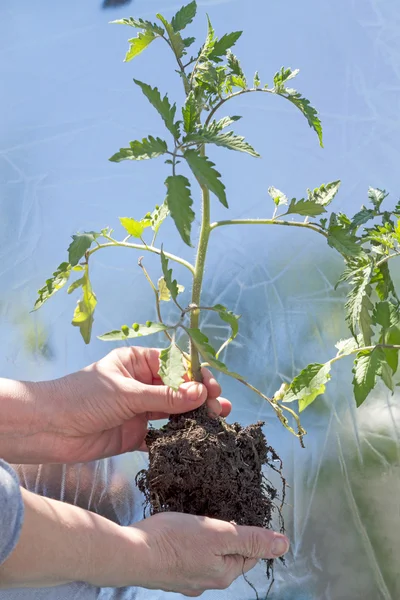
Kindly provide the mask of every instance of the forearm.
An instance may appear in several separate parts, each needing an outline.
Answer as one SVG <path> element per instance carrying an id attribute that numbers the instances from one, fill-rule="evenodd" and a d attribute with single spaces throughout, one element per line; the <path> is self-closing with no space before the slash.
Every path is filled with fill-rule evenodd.
<path id="1" fill-rule="evenodd" d="M 138 580 L 138 561 L 134 559 L 142 553 L 141 540 L 135 529 L 122 527 L 100 516 L 71 505 L 38 496 L 22 489 L 25 511 L 24 522 L 19 540 L 14 550 L 6 561 L 0 567 L 0 588 L 23 587 L 42 587 L 53 586 L 74 581 L 82 581 L 98 586 L 111 586 L 134 585 Z"/>
<path id="2" fill-rule="evenodd" d="M 8 379 L 0 378 L 0 456 L 9 462 L 15 463 L 24 462 L 41 462 L 41 458 L 45 450 L 46 439 L 44 435 L 50 421 L 51 413 L 51 407 L 47 397 L 49 388 L 37 383 L 29 382 L 21 382 Z"/>

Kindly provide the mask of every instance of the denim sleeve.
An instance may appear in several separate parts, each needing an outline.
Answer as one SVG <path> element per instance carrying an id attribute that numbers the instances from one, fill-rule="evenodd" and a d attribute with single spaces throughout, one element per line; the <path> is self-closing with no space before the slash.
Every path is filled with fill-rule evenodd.
<path id="1" fill-rule="evenodd" d="M 22 526 L 24 513 L 24 508 L 18 480 L 17 476 L 13 469 L 7 463 L 0 459 L 0 565 L 4 562 L 13 550 L 19 538 Z"/>

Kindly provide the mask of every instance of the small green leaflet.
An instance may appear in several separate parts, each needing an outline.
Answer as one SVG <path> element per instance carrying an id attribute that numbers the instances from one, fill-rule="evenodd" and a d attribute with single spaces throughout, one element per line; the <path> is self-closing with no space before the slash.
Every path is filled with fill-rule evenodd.
<path id="1" fill-rule="evenodd" d="M 283 91 L 285 90 L 285 83 L 290 80 L 296 77 L 299 72 L 299 69 L 293 70 L 289 68 L 282 67 L 274 76 L 274 86 L 276 90 Z"/>
<path id="2" fill-rule="evenodd" d="M 336 357 L 343 356 L 350 354 L 359 347 L 359 342 L 353 337 L 345 339 L 343 339 L 338 341 L 335 345 L 338 351 Z M 362 342 L 362 340 L 359 341 Z"/>
<path id="3" fill-rule="evenodd" d="M 196 1 L 193 1 L 188 4 L 180 9 L 174 16 L 171 21 L 171 25 L 175 33 L 180 31 L 187 27 L 193 20 L 196 15 L 197 7 Z"/>
<path id="4" fill-rule="evenodd" d="M 130 327 L 123 325 L 120 330 L 114 330 L 99 336 L 98 339 L 105 341 L 122 341 L 128 339 L 137 338 L 154 334 L 167 330 L 168 327 L 160 323 L 148 321 L 143 325 L 135 323 Z"/>
<path id="5" fill-rule="evenodd" d="M 313 201 L 309 200 L 302 199 L 297 201 L 296 199 L 292 199 L 289 206 L 287 212 L 284 214 L 298 214 L 304 216 L 316 216 L 326 212 L 324 206 Z"/>
<path id="6" fill-rule="evenodd" d="M 69 262 L 72 267 L 78 264 L 78 263 L 85 255 L 86 251 L 90 248 L 92 244 L 100 235 L 100 233 L 92 232 L 86 232 L 82 233 L 79 233 L 72 236 L 73 240 L 68 248 Z"/>
<path id="7" fill-rule="evenodd" d="M 215 164 L 205 156 L 201 156 L 196 150 L 185 150 L 184 156 L 191 170 L 201 186 L 207 187 L 210 191 L 214 193 L 223 205 L 228 209 L 228 205 L 226 197 L 225 186 L 220 179 L 221 175 L 215 168 Z"/>
<path id="8" fill-rule="evenodd" d="M 236 315 L 231 311 L 221 304 L 217 304 L 211 309 L 218 312 L 219 316 L 222 320 L 230 325 L 231 329 L 231 335 L 229 339 L 231 340 L 235 339 L 238 333 L 239 329 L 239 323 L 240 315 Z"/>
<path id="9" fill-rule="evenodd" d="M 361 225 L 365 223 L 371 219 L 375 217 L 375 210 L 371 209 L 368 209 L 364 206 L 362 206 L 361 210 L 354 215 L 351 221 L 351 227 L 352 229 L 356 229 Z"/>
<path id="10" fill-rule="evenodd" d="M 220 132 L 224 128 L 228 127 L 235 122 L 236 122 L 242 118 L 241 116 L 234 116 L 230 117 L 224 117 L 222 118 L 218 121 L 213 120 L 209 125 L 207 130 L 213 131 L 216 133 Z"/>
<path id="11" fill-rule="evenodd" d="M 299 405 L 299 412 L 301 412 L 315 400 L 320 395 L 324 394 L 325 390 L 325 385 L 331 378 L 330 372 L 332 363 L 328 362 L 324 364 L 314 363 L 309 365 L 304 369 L 295 377 L 290 385 L 289 389 L 283 397 L 283 402 L 292 402 L 298 399 Z"/>
<path id="12" fill-rule="evenodd" d="M 239 61 L 235 55 L 232 52 L 228 51 L 227 54 L 227 64 L 232 74 L 240 78 L 245 81 L 246 81 L 245 75 L 242 69 Z"/>
<path id="13" fill-rule="evenodd" d="M 338 225 L 329 226 L 328 233 L 328 245 L 337 250 L 345 257 L 356 257 L 361 255 L 364 253 L 363 249 L 355 235 L 348 230 Z"/>
<path id="14" fill-rule="evenodd" d="M 170 301 L 171 297 L 171 294 L 169 290 L 164 277 L 160 277 L 158 281 L 158 295 L 159 301 Z M 177 292 L 178 294 L 183 292 L 185 288 L 181 285 L 177 283 Z M 175 280 L 174 283 L 176 283 Z"/>
<path id="15" fill-rule="evenodd" d="M 136 238 L 141 239 L 142 235 L 143 235 L 144 229 L 151 226 L 151 219 L 142 219 L 141 221 L 137 221 L 134 219 L 126 217 L 120 217 L 119 219 L 122 225 L 128 234 Z"/>
<path id="16" fill-rule="evenodd" d="M 153 88 L 149 85 L 134 78 L 134 82 L 141 88 L 143 93 L 156 110 L 157 110 L 164 121 L 164 123 L 175 139 L 179 138 L 179 125 L 174 121 L 176 110 L 176 104 L 171 105 L 166 94 L 163 99 L 157 87 Z"/>
<path id="17" fill-rule="evenodd" d="M 70 294 L 74 292 L 77 289 L 81 287 L 85 284 L 86 281 L 85 276 L 74 281 L 68 288 L 67 293 Z"/>
<path id="18" fill-rule="evenodd" d="M 182 109 L 183 123 L 185 133 L 191 133 L 195 128 L 198 121 L 199 115 L 199 107 L 197 102 L 193 91 L 190 92 L 186 99 L 185 104 Z"/>
<path id="19" fill-rule="evenodd" d="M 160 36 L 164 35 L 164 29 L 155 23 L 152 23 L 149 21 L 144 20 L 140 18 L 135 18 L 131 17 L 129 18 L 125 18 L 117 20 L 111 21 L 111 24 L 121 24 L 130 26 L 139 29 L 143 29 L 143 30 L 152 32 Z"/>
<path id="20" fill-rule="evenodd" d="M 177 282 L 173 277 L 173 273 L 172 268 L 169 268 L 169 262 L 162 249 L 161 250 L 161 262 L 164 282 L 172 297 L 175 301 L 183 286 L 179 286 Z"/>
<path id="21" fill-rule="evenodd" d="M 397 372 L 398 367 L 399 353 L 399 349 L 389 349 L 385 348 L 383 350 L 385 354 L 386 360 L 391 369 L 393 374 Z M 400 327 L 394 324 L 389 330 L 385 332 L 385 343 L 389 345 L 393 345 L 400 346 Z M 382 343 L 382 340 L 379 341 Z"/>
<path id="22" fill-rule="evenodd" d="M 177 58 L 180 59 L 184 55 L 185 45 L 181 36 L 179 32 L 175 32 L 172 26 L 159 12 L 156 16 L 163 24 L 166 30 L 173 50 Z"/>
<path id="23" fill-rule="evenodd" d="M 177 390 L 184 380 L 183 378 L 187 370 L 187 368 L 184 362 L 183 357 L 181 352 L 175 343 L 173 343 L 167 348 L 162 350 L 159 357 L 160 365 L 158 373 L 164 384 L 175 390 Z"/>
<path id="24" fill-rule="evenodd" d="M 353 373 L 353 386 L 357 407 L 359 407 L 365 400 L 376 384 L 378 376 L 382 375 L 382 364 L 385 363 L 385 354 L 381 348 L 376 348 L 373 350 L 365 350 L 358 353 L 354 362 Z"/>
<path id="25" fill-rule="evenodd" d="M 191 235 L 191 225 L 195 217 L 195 215 L 191 207 L 193 203 L 190 193 L 190 183 L 187 178 L 181 175 L 172 175 L 167 178 L 165 182 L 167 189 L 166 203 L 177 228 L 183 240 L 187 245 L 191 246 L 190 233 Z"/>
<path id="26" fill-rule="evenodd" d="M 371 282 L 376 284 L 376 291 L 378 295 L 381 300 L 386 300 L 391 293 L 397 300 L 397 295 L 394 286 L 390 273 L 388 264 L 386 262 L 377 267 L 376 266 Z"/>
<path id="27" fill-rule="evenodd" d="M 184 143 L 195 142 L 200 144 L 205 143 L 210 143 L 227 148 L 231 150 L 245 152 L 255 157 L 261 156 L 245 141 L 244 137 L 236 135 L 231 131 L 223 133 L 216 133 L 215 129 L 205 128 L 201 128 L 196 132 L 188 134 L 184 139 Z"/>
<path id="28" fill-rule="evenodd" d="M 135 57 L 142 53 L 144 49 L 146 49 L 157 36 L 153 32 L 149 30 L 145 30 L 144 32 L 139 32 L 136 38 L 132 38 L 127 41 L 130 45 L 125 57 L 124 62 L 129 62 Z"/>
<path id="29" fill-rule="evenodd" d="M 308 190 L 308 199 L 313 201 L 324 206 L 326 206 L 332 202 L 338 192 L 341 182 L 340 180 L 321 185 L 320 187 L 313 190 Z"/>
<path id="30" fill-rule="evenodd" d="M 150 217 L 151 221 L 151 226 L 154 232 L 157 233 L 163 221 L 167 218 L 169 214 L 169 210 L 165 201 L 164 203 L 159 206 L 156 206 L 155 210 L 152 212 Z"/>
<path id="31" fill-rule="evenodd" d="M 220 39 L 215 41 L 214 46 L 212 51 L 209 55 L 209 59 L 215 62 L 222 62 L 221 57 L 226 55 L 227 51 L 236 43 L 241 36 L 243 32 L 241 31 L 237 31 L 227 34 L 223 35 Z"/>
<path id="32" fill-rule="evenodd" d="M 374 188 L 370 187 L 368 191 L 368 198 L 373 205 L 376 211 L 379 212 L 380 210 L 381 205 L 383 201 L 388 195 L 388 193 L 384 190 L 382 190 L 378 188 Z"/>
<path id="33" fill-rule="evenodd" d="M 47 279 L 45 285 L 38 290 L 38 297 L 34 305 L 33 311 L 38 309 L 52 296 L 66 284 L 70 276 L 71 272 L 71 266 L 68 262 L 64 262 L 59 265 L 51 278 Z"/>
<path id="34" fill-rule="evenodd" d="M 365 312 L 366 305 L 362 303 L 364 297 L 368 297 L 371 293 L 371 286 L 369 284 L 372 272 L 372 266 L 368 265 L 361 270 L 357 269 L 357 273 L 355 277 L 353 277 L 353 287 L 348 295 L 345 306 L 346 310 L 346 320 L 353 335 L 355 336 L 362 308 Z"/>
<path id="35" fill-rule="evenodd" d="M 159 138 L 155 138 L 150 135 L 146 138 L 142 138 L 142 142 L 138 140 L 130 142 L 130 148 L 122 148 L 109 159 L 111 162 L 120 162 L 123 160 L 142 160 L 154 158 L 164 154 L 168 151 L 167 143 L 163 140 Z"/>
<path id="36" fill-rule="evenodd" d="M 186 330 L 190 338 L 201 356 L 209 365 L 226 374 L 230 373 L 224 364 L 216 358 L 216 352 L 209 342 L 208 338 L 198 329 L 192 329 L 188 328 Z"/>
<path id="37" fill-rule="evenodd" d="M 257 71 L 254 76 L 253 83 L 254 88 L 259 88 L 261 84 L 261 83 L 258 71 Z"/>
<path id="38" fill-rule="evenodd" d="M 89 277 L 88 266 L 87 264 L 85 268 L 85 273 L 83 277 L 84 280 L 82 284 L 83 297 L 79 300 L 75 309 L 71 325 L 79 327 L 81 335 L 87 345 L 89 343 L 91 338 L 91 334 L 94 317 L 94 313 L 97 302 L 96 297 L 92 289 Z"/>
<path id="39" fill-rule="evenodd" d="M 387 301 L 382 301 L 375 304 L 373 313 L 374 323 L 381 325 L 384 330 L 388 329 L 394 325 L 398 325 L 400 318 L 399 306 Z"/>
<path id="40" fill-rule="evenodd" d="M 268 193 L 273 200 L 276 207 L 289 204 L 288 203 L 288 199 L 285 194 L 278 189 L 272 186 L 268 188 Z"/>

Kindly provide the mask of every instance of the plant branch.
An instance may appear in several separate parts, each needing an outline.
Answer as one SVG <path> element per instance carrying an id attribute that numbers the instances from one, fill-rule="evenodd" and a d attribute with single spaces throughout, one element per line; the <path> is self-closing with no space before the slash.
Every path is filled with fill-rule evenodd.
<path id="1" fill-rule="evenodd" d="M 400 252 L 395 252 L 397 253 L 390 254 L 379 261 L 377 262 L 375 266 L 378 267 L 387 262 L 391 259 L 395 257 L 400 256 Z"/>
<path id="2" fill-rule="evenodd" d="M 326 238 L 328 237 L 328 234 L 321 228 L 317 225 L 310 223 L 306 222 L 288 221 L 278 220 L 273 218 L 271 219 L 240 219 L 224 220 L 211 223 L 210 228 L 212 230 L 218 227 L 228 225 L 277 225 L 293 227 L 300 227 L 310 229 L 322 235 Z"/>
<path id="3" fill-rule="evenodd" d="M 359 347 L 346 353 L 336 356 L 328 361 L 331 365 L 332 364 L 343 358 L 345 358 L 351 355 L 356 354 L 363 351 L 372 351 L 377 348 L 397 350 L 400 350 L 400 345 L 380 344 L 375 345 Z"/>
<path id="4" fill-rule="evenodd" d="M 141 268 L 155 295 L 156 308 L 158 319 L 161 324 L 164 324 L 163 321 L 160 307 L 159 294 L 157 289 L 150 277 L 146 269 L 142 263 L 143 257 L 138 258 L 138 264 L 140 268 Z M 168 331 L 163 331 L 168 340 L 172 343 L 173 340 Z"/>
<path id="5" fill-rule="evenodd" d="M 210 192 L 206 186 L 200 185 L 202 193 L 202 219 L 195 266 L 195 271 L 193 280 L 192 295 L 192 304 L 198 307 L 200 303 L 206 256 L 210 233 L 211 232 L 210 223 Z M 190 344 L 191 350 L 191 367 L 192 375 L 196 381 L 202 381 L 200 362 L 198 352 L 192 341 Z M 190 312 L 190 327 L 198 330 L 200 313 L 198 309 Z M 202 156 L 204 156 L 204 145 L 200 151 Z"/>
<path id="6" fill-rule="evenodd" d="M 100 244 L 88 251 L 88 256 L 99 250 L 103 248 L 116 247 L 123 247 L 135 249 L 143 251 L 148 251 L 156 254 L 161 256 L 161 250 L 153 246 L 131 243 L 123 242 L 119 242 L 113 239 L 108 236 L 103 236 L 111 241 L 108 243 Z M 177 256 L 167 252 L 164 252 L 165 256 L 169 259 L 178 263 L 184 266 L 194 275 L 195 269 L 193 265 L 187 261 Z"/>

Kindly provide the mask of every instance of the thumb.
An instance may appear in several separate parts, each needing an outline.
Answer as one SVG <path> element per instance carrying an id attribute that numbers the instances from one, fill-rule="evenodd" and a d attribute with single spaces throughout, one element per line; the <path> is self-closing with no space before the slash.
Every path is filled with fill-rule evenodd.
<path id="1" fill-rule="evenodd" d="M 289 540 L 283 535 L 270 530 L 257 527 L 239 526 L 230 523 L 230 527 L 225 529 L 224 537 L 220 536 L 223 541 L 223 548 L 221 554 L 225 556 L 228 555 L 238 555 L 253 559 L 268 559 L 280 557 L 286 553 L 289 549 Z"/>
<path id="2" fill-rule="evenodd" d="M 207 400 L 207 389 L 203 384 L 195 382 L 185 382 L 176 391 L 169 387 L 164 385 L 148 385 L 142 384 L 135 389 L 132 408 L 135 413 L 154 412 L 160 412 L 170 414 L 177 414 L 190 411 L 202 405 Z"/>

